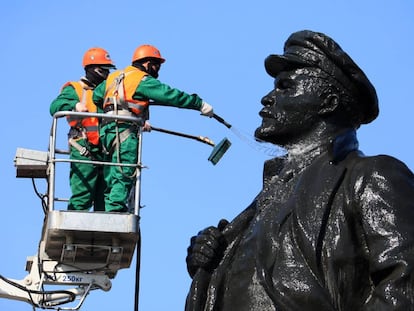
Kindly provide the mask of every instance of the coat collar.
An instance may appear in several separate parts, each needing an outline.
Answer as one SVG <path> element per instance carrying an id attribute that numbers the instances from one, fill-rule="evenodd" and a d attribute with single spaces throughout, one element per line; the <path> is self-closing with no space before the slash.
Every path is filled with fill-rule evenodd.
<path id="1" fill-rule="evenodd" d="M 328 149 L 329 158 L 331 163 L 335 164 L 343 160 L 349 153 L 358 149 L 359 145 L 356 135 L 356 131 L 354 129 L 350 129 L 337 136 L 332 140 L 330 142 Z"/>

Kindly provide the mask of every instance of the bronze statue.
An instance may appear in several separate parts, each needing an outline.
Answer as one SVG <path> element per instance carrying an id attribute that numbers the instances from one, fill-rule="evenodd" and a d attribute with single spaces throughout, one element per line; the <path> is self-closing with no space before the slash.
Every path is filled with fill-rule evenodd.
<path id="1" fill-rule="evenodd" d="M 218 226 L 208 227 L 192 238 L 187 257 L 187 268 L 193 280 L 186 302 L 186 311 L 235 311 L 360 310 L 414 310 L 414 176 L 404 163 L 390 156 L 365 156 L 358 148 L 356 132 L 360 125 L 370 123 L 378 116 L 378 102 L 375 89 L 363 72 L 335 41 L 324 34 L 306 30 L 293 33 L 285 43 L 283 55 L 269 55 L 265 61 L 265 69 L 275 80 L 274 89 L 262 99 L 262 123 L 254 133 L 258 139 L 282 146 L 287 150 L 287 155 L 267 161 L 264 166 L 263 188 L 250 205 L 230 223 L 223 219 Z"/>

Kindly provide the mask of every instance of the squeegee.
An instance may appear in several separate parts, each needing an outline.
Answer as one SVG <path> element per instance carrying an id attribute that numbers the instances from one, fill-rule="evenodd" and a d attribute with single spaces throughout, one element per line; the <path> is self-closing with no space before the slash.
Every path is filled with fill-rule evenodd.
<path id="1" fill-rule="evenodd" d="M 216 165 L 220 159 L 221 159 L 224 154 L 229 148 L 231 146 L 231 142 L 226 138 L 223 138 L 213 149 L 208 159 L 209 161 L 213 163 L 213 165 Z"/>

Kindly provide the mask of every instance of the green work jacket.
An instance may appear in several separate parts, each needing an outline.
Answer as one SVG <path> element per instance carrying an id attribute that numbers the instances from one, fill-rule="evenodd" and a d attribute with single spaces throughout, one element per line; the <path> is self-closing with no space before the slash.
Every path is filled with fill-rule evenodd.
<path id="1" fill-rule="evenodd" d="M 187 109 L 200 110 L 202 103 L 202 99 L 196 94 L 188 94 L 180 90 L 171 87 L 150 76 L 146 76 L 141 80 L 132 98 L 138 100 L 152 100 L 157 105 L 171 106 L 179 108 Z M 106 80 L 95 88 L 93 96 L 93 101 L 99 108 L 103 107 L 106 85 Z"/>
<path id="2" fill-rule="evenodd" d="M 56 112 L 61 111 L 74 111 L 76 105 L 80 100 L 74 88 L 70 85 L 68 85 L 63 88 L 58 96 L 52 102 L 49 110 L 52 117 Z M 98 112 L 103 112 L 101 111 L 103 110 L 98 107 Z"/>

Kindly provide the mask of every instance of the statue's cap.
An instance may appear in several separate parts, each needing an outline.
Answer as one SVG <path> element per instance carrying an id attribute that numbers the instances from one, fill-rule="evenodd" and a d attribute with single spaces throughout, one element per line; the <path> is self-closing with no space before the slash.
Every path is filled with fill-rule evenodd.
<path id="1" fill-rule="evenodd" d="M 364 73 L 355 63 L 351 58 L 333 39 L 322 33 L 315 32 L 308 30 L 303 30 L 291 34 L 284 44 L 284 55 L 269 55 L 265 60 L 265 69 L 269 75 L 276 78 L 279 73 L 283 71 L 288 71 L 300 68 L 309 67 L 319 68 L 342 84 L 344 88 L 348 89 L 357 100 L 361 115 L 361 124 L 369 123 L 377 117 L 379 112 L 377 95 L 374 87 Z"/>

